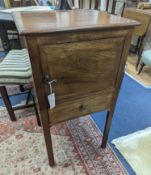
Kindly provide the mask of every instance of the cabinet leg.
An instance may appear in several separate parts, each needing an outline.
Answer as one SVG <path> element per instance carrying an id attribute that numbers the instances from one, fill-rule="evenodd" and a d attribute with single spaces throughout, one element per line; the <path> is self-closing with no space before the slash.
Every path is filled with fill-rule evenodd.
<path id="1" fill-rule="evenodd" d="M 102 142 L 101 147 L 104 148 L 106 147 L 109 133 L 112 120 L 113 114 L 113 112 L 109 111 L 107 113 L 105 126 L 103 135 L 103 139 Z"/>
<path id="2" fill-rule="evenodd" d="M 45 126 L 44 131 L 44 136 L 47 150 L 48 156 L 49 165 L 51 166 L 51 167 L 55 165 L 54 157 L 53 153 L 52 140 L 49 125 L 47 129 Z"/>

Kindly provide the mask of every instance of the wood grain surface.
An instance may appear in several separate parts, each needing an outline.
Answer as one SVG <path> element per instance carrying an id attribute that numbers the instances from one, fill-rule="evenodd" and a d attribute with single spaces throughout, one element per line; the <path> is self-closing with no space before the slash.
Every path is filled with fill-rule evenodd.
<path id="1" fill-rule="evenodd" d="M 13 16 L 19 32 L 21 34 L 25 34 L 46 33 L 63 31 L 82 30 L 86 30 L 94 28 L 99 29 L 116 28 L 125 26 L 129 26 L 138 25 L 140 24 L 134 20 L 131 20 L 117 16 L 112 15 L 105 13 L 107 12 L 102 12 L 95 10 L 69 10 L 67 11 L 44 11 L 34 12 L 36 11 L 30 12 L 14 12 Z"/>

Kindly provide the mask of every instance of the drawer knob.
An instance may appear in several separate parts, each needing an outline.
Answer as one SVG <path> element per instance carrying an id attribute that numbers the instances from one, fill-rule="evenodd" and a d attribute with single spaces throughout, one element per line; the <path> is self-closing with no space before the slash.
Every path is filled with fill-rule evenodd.
<path id="1" fill-rule="evenodd" d="M 81 111 L 81 112 L 85 110 L 85 107 L 82 105 L 79 106 L 79 111 Z"/>

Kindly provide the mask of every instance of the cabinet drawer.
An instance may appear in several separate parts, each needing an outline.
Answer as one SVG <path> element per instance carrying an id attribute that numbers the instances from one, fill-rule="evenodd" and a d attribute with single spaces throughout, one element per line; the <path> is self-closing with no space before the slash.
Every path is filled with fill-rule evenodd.
<path id="1" fill-rule="evenodd" d="M 50 45 L 44 45 L 40 47 L 41 58 L 42 68 L 43 74 L 49 74 L 53 78 L 57 80 L 57 83 L 53 84 L 52 87 L 56 95 L 56 103 L 60 104 L 66 101 L 72 100 L 83 97 L 89 93 L 98 92 L 114 87 L 118 68 L 120 63 L 121 54 L 123 47 L 124 37 L 117 37 L 119 38 L 101 39 L 102 40 L 85 41 L 70 43 Z"/>
<path id="2" fill-rule="evenodd" d="M 106 91 L 94 93 L 92 93 L 87 96 L 80 98 L 72 100 L 56 105 L 56 107 L 50 110 L 49 109 L 49 113 L 50 121 L 51 125 L 53 125 L 56 123 L 57 123 L 68 120 L 78 117 L 83 116 L 90 113 L 106 109 L 109 109 L 113 91 L 111 89 L 110 91 Z"/>

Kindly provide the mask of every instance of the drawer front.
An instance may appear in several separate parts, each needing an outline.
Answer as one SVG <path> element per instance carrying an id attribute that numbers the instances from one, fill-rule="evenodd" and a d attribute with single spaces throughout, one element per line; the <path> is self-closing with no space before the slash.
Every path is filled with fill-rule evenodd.
<path id="1" fill-rule="evenodd" d="M 41 59 L 43 74 L 49 74 L 53 78 L 57 80 L 57 83 L 53 84 L 52 88 L 56 95 L 56 103 L 59 104 L 63 102 L 84 97 L 84 96 L 94 92 L 97 92 L 112 89 L 114 88 L 117 72 L 120 62 L 121 54 L 123 46 L 124 38 L 120 36 L 119 38 L 115 38 L 98 40 L 83 42 L 68 43 L 64 44 L 49 45 L 45 45 L 40 47 Z"/>
<path id="2" fill-rule="evenodd" d="M 50 122 L 52 126 L 53 125 L 60 122 L 76 118 L 77 117 L 83 116 L 91 113 L 94 112 L 102 110 L 109 109 L 113 91 L 104 91 L 100 92 L 90 94 L 87 94 L 89 95 L 78 99 L 71 100 L 67 102 L 62 103 L 58 105 L 54 108 L 50 110 L 49 111 Z"/>

